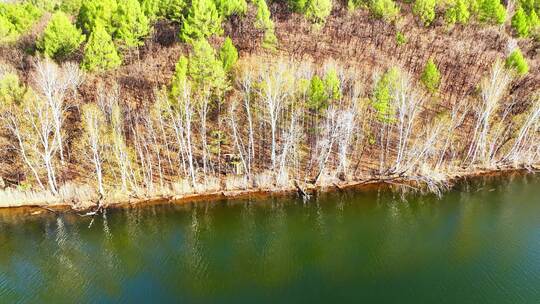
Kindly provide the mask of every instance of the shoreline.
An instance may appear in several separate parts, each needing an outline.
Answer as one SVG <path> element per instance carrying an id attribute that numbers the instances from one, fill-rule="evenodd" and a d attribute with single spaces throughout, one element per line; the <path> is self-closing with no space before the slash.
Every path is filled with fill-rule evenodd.
<path id="1" fill-rule="evenodd" d="M 256 188 L 235 190 L 227 190 L 177 195 L 157 195 L 153 197 L 124 199 L 112 202 L 105 199 L 103 205 L 103 209 L 116 209 L 143 208 L 149 206 L 173 204 L 178 205 L 222 200 L 263 199 L 271 197 L 280 197 L 292 195 L 312 195 L 320 193 L 328 193 L 347 190 L 368 191 L 383 187 L 408 186 L 422 183 L 406 177 L 392 176 L 360 179 L 320 185 L 304 184 L 305 188 L 297 187 L 286 187 L 271 189 Z M 0 206 L 0 212 L 15 212 L 30 216 L 52 213 L 58 215 L 68 213 L 78 214 L 82 216 L 94 216 L 98 210 L 96 202 L 83 202 L 84 206 L 76 208 L 71 204 L 64 202 L 56 204 L 34 204 L 11 206 Z M 469 172 L 462 172 L 451 174 L 445 182 L 449 187 L 442 192 L 448 191 L 458 182 L 471 178 L 498 176 L 514 174 L 536 174 L 540 168 L 534 167 L 532 169 L 509 167 L 493 169 L 481 169 Z"/>

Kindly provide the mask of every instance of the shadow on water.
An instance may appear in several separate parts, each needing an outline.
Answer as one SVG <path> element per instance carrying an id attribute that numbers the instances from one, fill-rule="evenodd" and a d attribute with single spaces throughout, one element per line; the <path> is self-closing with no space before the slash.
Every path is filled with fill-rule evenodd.
<path id="1" fill-rule="evenodd" d="M 111 210 L 91 220 L 70 214 L 29 216 L 15 213 L 0 212 L 0 302 L 180 302 L 319 302 L 354 301 L 416 303 L 432 302 L 447 303 L 533 303 L 540 299 L 540 179 L 530 175 L 465 180 L 440 198 L 433 195 L 405 194 L 384 188 L 366 191 L 347 191 L 321 194 L 306 202 L 296 198 L 267 199 L 258 201 L 238 200 L 179 205 L 150 206 L 143 208 Z"/>

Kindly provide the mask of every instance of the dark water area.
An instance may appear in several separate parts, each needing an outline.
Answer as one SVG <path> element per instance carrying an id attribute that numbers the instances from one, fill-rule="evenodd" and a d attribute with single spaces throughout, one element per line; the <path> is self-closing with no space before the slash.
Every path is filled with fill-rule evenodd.
<path id="1" fill-rule="evenodd" d="M 306 202 L 296 198 L 280 198 L 252 201 L 230 201 L 177 205 L 148 206 L 143 208 L 112 210 L 93 219 L 72 214 L 27 216 L 0 210 L 0 303 L 171 303 L 342 303 L 540 303 L 540 177 L 518 175 L 477 180 L 464 183 L 440 198 L 430 195 L 411 194 L 403 195 L 387 190 L 378 190 L 323 194 Z"/>

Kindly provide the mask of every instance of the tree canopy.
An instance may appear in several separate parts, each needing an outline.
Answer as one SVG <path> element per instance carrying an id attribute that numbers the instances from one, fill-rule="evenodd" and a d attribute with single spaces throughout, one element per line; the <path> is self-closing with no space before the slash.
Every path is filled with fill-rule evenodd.
<path id="1" fill-rule="evenodd" d="M 427 90 L 432 93 L 436 92 L 439 88 L 441 75 L 433 59 L 431 57 L 427 62 L 425 67 L 421 76 L 421 81 Z"/>
<path id="2" fill-rule="evenodd" d="M 510 53 L 505 62 L 506 67 L 510 69 L 512 69 L 520 76 L 527 74 L 529 70 L 529 66 L 520 49 L 516 48 L 513 52 Z"/>
<path id="3" fill-rule="evenodd" d="M 219 56 L 221 61 L 222 61 L 224 70 L 227 72 L 234 66 L 238 59 L 238 52 L 232 41 L 229 36 L 224 41 L 223 45 L 220 50 Z"/>
<path id="4" fill-rule="evenodd" d="M 37 41 L 37 49 L 49 57 L 59 59 L 68 56 L 78 49 L 80 45 L 84 40 L 85 38 L 81 31 L 74 26 L 66 14 L 60 11 L 54 14 L 45 29 L 43 35 L 40 40 Z"/>
<path id="5" fill-rule="evenodd" d="M 97 23 L 94 28 L 90 36 L 87 44 L 85 48 L 85 52 L 82 64 L 83 68 L 89 71 L 94 71 L 101 72 L 116 68 L 120 65 L 122 61 L 112 40 L 112 38 L 101 23 Z"/>
<path id="6" fill-rule="evenodd" d="M 207 38 L 215 34 L 222 34 L 221 21 L 222 21 L 215 4 L 213 0 L 193 0 L 185 19 L 184 17 L 182 28 L 180 34 L 181 39 L 185 42 L 189 42 L 203 38 Z"/>
<path id="7" fill-rule="evenodd" d="M 194 88 L 203 91 L 209 90 L 212 94 L 219 95 L 227 89 L 227 82 L 222 62 L 216 57 L 216 52 L 206 39 L 200 39 L 193 42 L 193 53 L 189 56 L 188 75 L 192 81 Z"/>
<path id="8" fill-rule="evenodd" d="M 118 6 L 116 0 L 93 0 L 91 1 L 84 1 L 79 11 L 77 19 L 77 23 L 78 27 L 82 29 L 84 33 L 91 33 L 99 22 L 111 35 L 113 31 L 112 18 L 116 11 Z"/>
<path id="9" fill-rule="evenodd" d="M 120 40 L 124 46 L 131 47 L 142 45 L 142 39 L 149 34 L 150 30 L 149 20 L 144 14 L 141 8 L 138 0 L 122 0 L 119 4 L 112 18 L 112 22 L 115 29 L 114 32 L 114 38 Z"/>

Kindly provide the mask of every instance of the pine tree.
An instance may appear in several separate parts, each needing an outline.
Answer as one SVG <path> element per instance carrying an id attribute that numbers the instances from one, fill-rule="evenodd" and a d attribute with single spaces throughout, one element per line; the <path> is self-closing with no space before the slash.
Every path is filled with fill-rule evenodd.
<path id="1" fill-rule="evenodd" d="M 121 0 L 115 13 L 112 20 L 115 28 L 114 34 L 114 38 L 120 40 L 126 47 L 134 47 L 142 44 L 142 38 L 148 35 L 150 28 L 148 19 L 144 14 L 141 8 L 138 0 Z"/>
<path id="2" fill-rule="evenodd" d="M 89 71 L 94 71 L 101 72 L 116 68 L 121 65 L 121 59 L 117 52 L 115 45 L 113 43 L 112 38 L 107 32 L 101 23 L 97 23 L 94 28 L 90 36 L 87 44 L 85 50 L 84 58 L 82 64 L 83 68 Z"/>
<path id="3" fill-rule="evenodd" d="M 49 57 L 59 59 L 64 58 L 72 53 L 79 48 L 80 44 L 84 41 L 85 37 L 71 22 L 66 14 L 60 11 L 54 14 L 45 29 L 41 39 L 37 41 L 37 49 Z"/>
<path id="4" fill-rule="evenodd" d="M 519 5 L 523 7 L 523 8 L 526 13 L 530 13 L 532 11 L 540 9 L 540 3 L 536 0 L 518 0 Z"/>
<path id="5" fill-rule="evenodd" d="M 186 6 L 186 0 L 157 0 L 160 1 L 159 8 L 159 15 L 165 17 L 170 20 L 177 22 L 181 22 L 183 18 L 184 14 L 184 10 Z"/>
<path id="6" fill-rule="evenodd" d="M 79 11 L 77 19 L 77 23 L 78 27 L 82 29 L 85 34 L 91 33 L 94 28 L 99 23 L 111 34 L 114 29 L 112 23 L 112 18 L 117 8 L 117 4 L 116 0 L 93 0 L 89 1 L 84 1 Z"/>
<path id="7" fill-rule="evenodd" d="M 421 76 L 421 80 L 424 85 L 429 92 L 433 93 L 437 91 L 440 84 L 440 77 L 441 79 L 440 73 L 433 59 L 431 58 L 430 58 L 427 63 Z"/>
<path id="8" fill-rule="evenodd" d="M 528 18 L 528 22 L 530 30 L 530 32 L 534 33 L 538 31 L 540 27 L 540 21 L 538 16 L 534 9 L 532 10 L 529 15 Z"/>
<path id="9" fill-rule="evenodd" d="M 419 17 L 422 22 L 425 26 L 429 26 L 433 21 L 435 17 L 435 9 L 436 1 L 434 0 L 416 0 L 413 7 L 413 13 Z"/>
<path id="10" fill-rule="evenodd" d="M 222 34 L 221 22 L 221 18 L 213 1 L 214 0 L 193 0 L 187 16 L 184 20 L 180 35 L 181 39 L 186 42 L 190 42 L 197 39 L 210 37 L 214 34 Z"/>
<path id="11" fill-rule="evenodd" d="M 173 102 L 177 100 L 181 95 L 181 93 L 187 80 L 188 63 L 188 59 L 182 55 L 177 63 L 175 67 L 175 71 L 172 78 L 170 88 L 169 96 Z"/>
<path id="12" fill-rule="evenodd" d="M 447 23 L 452 24 L 458 23 L 459 24 L 465 24 L 469 21 L 470 15 L 469 9 L 467 3 L 463 0 L 456 0 L 454 4 L 449 7 L 445 14 L 445 18 Z"/>
<path id="13" fill-rule="evenodd" d="M 318 27 L 323 26 L 327 18 L 330 14 L 332 9 L 332 0 L 310 0 L 307 5 L 305 13 L 306 18 L 312 23 Z"/>
<path id="14" fill-rule="evenodd" d="M 349 11 L 353 11 L 360 7 L 366 7 L 369 5 L 368 1 L 364 0 L 348 0 L 347 3 L 347 7 Z"/>
<path id="15" fill-rule="evenodd" d="M 194 91 L 200 91 L 205 92 L 208 90 L 215 95 L 221 94 L 227 87 L 226 77 L 222 62 L 216 57 L 216 52 L 208 42 L 206 39 L 200 39 L 193 42 L 193 54 L 189 57 L 188 74 L 194 85 Z"/>
<path id="16" fill-rule="evenodd" d="M 216 3 L 218 10 L 223 17 L 227 17 L 234 14 L 241 15 L 245 14 L 247 10 L 247 4 L 245 0 L 216 0 Z"/>
<path id="17" fill-rule="evenodd" d="M 370 3 L 370 9 L 373 15 L 377 18 L 383 19 L 388 22 L 390 22 L 396 19 L 399 13 L 400 9 L 393 0 L 372 0 Z"/>
<path id="18" fill-rule="evenodd" d="M 14 24 L 12 24 L 8 18 L 3 15 L 0 14 L 0 43 L 6 43 L 14 41 L 17 39 L 19 34 Z"/>
<path id="19" fill-rule="evenodd" d="M 234 45 L 232 41 L 229 37 L 227 37 L 224 42 L 222 47 L 221 47 L 219 56 L 221 61 L 222 61 L 224 70 L 226 72 L 230 71 L 233 66 L 234 66 L 238 59 L 238 52 Z"/>
<path id="20" fill-rule="evenodd" d="M 396 42 L 398 46 L 400 46 L 406 44 L 408 41 L 407 37 L 401 32 L 398 31 L 396 34 Z"/>
<path id="21" fill-rule="evenodd" d="M 19 36 L 28 30 L 31 26 L 41 15 L 41 11 L 30 3 L 0 3 L 0 42 L 12 42 L 18 39 Z"/>
<path id="22" fill-rule="evenodd" d="M 341 97 L 341 95 L 340 80 L 336 71 L 333 67 L 327 71 L 324 79 L 324 83 L 326 94 L 329 99 L 335 100 L 339 100 Z"/>
<path id="23" fill-rule="evenodd" d="M 255 0 L 257 7 L 257 11 L 255 23 L 255 27 L 264 31 L 263 41 L 262 46 L 268 49 L 274 49 L 277 44 L 277 39 L 275 35 L 274 29 L 275 27 L 273 22 L 271 18 L 271 14 L 269 9 L 265 0 Z"/>
<path id="24" fill-rule="evenodd" d="M 521 76 L 527 74 L 529 69 L 529 68 L 528 64 L 521 51 L 518 47 L 508 56 L 505 62 L 506 67 L 510 69 L 513 69 L 517 74 Z"/>
<path id="25" fill-rule="evenodd" d="M 501 4 L 500 0 L 480 0 L 479 11 L 479 15 L 478 17 L 481 22 L 492 24 L 503 24 L 506 19 L 506 11 L 505 7 Z"/>
<path id="26" fill-rule="evenodd" d="M 317 112 L 320 112 L 328 107 L 328 102 L 327 104 L 328 98 L 326 92 L 324 83 L 319 76 L 316 75 L 311 78 L 308 94 L 309 98 L 307 103 L 307 107 Z"/>
<path id="27" fill-rule="evenodd" d="M 520 5 L 516 11 L 513 17 L 512 16 L 511 24 L 513 28 L 519 37 L 527 37 L 529 34 L 529 27 L 527 15 L 525 13 L 522 7 Z"/>
<path id="28" fill-rule="evenodd" d="M 142 0 L 140 4 L 141 9 L 146 17 L 147 17 L 149 21 L 153 21 L 157 19 L 160 15 L 160 4 L 163 2 L 160 0 Z"/>
<path id="29" fill-rule="evenodd" d="M 480 5 L 481 5 L 483 0 L 467 0 L 468 8 L 471 16 L 478 17 L 480 10 Z"/>
<path id="30" fill-rule="evenodd" d="M 79 11 L 83 3 L 83 0 L 63 0 L 60 5 L 60 10 L 68 14 L 72 15 L 76 15 Z"/>
<path id="31" fill-rule="evenodd" d="M 292 11 L 302 14 L 306 13 L 306 9 L 310 0 L 289 0 L 288 3 Z"/>
<path id="32" fill-rule="evenodd" d="M 393 93 L 397 85 L 398 79 L 400 76 L 400 71 L 396 68 L 391 68 L 380 77 L 376 83 L 372 95 L 372 104 L 377 114 L 377 120 L 387 123 L 394 121 L 395 110 L 392 105 Z"/>

